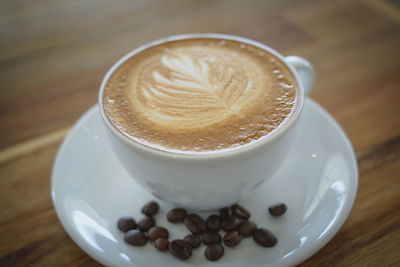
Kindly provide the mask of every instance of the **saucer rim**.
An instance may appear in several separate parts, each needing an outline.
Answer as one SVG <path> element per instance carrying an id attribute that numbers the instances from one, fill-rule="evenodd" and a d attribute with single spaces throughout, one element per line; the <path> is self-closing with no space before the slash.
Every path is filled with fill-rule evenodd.
<path id="1" fill-rule="evenodd" d="M 297 254 L 292 257 L 290 261 L 286 262 L 284 266 L 294 266 L 301 263 L 313 255 L 320 250 L 336 235 L 343 225 L 348 217 L 354 205 L 358 189 L 359 172 L 358 167 L 358 163 L 354 148 L 350 140 L 342 127 L 327 110 L 311 98 L 307 97 L 305 102 L 305 106 L 310 105 L 318 111 L 337 131 L 349 151 L 349 155 L 351 156 L 351 164 L 353 168 L 354 173 L 350 177 L 349 181 L 354 180 L 349 184 L 348 191 L 348 205 L 344 205 L 342 212 L 337 218 L 335 223 L 323 236 L 316 245 L 312 246 L 308 249 L 306 253 L 301 254 Z"/>
<path id="2" fill-rule="evenodd" d="M 358 187 L 359 172 L 356 155 L 353 146 L 340 124 L 333 118 L 331 114 L 327 111 L 319 104 L 307 96 L 304 106 L 310 105 L 322 115 L 324 120 L 328 120 L 331 125 L 336 129 L 341 138 L 344 142 L 345 146 L 348 151 L 351 158 L 351 164 L 354 174 L 349 176 L 348 197 L 346 203 L 343 207 L 342 211 L 328 231 L 317 241 L 309 246 L 303 253 L 297 253 L 290 257 L 281 260 L 282 266 L 293 266 L 304 261 L 313 255 L 325 246 L 337 233 L 343 225 L 350 213 L 354 204 L 357 193 Z M 65 137 L 57 152 L 53 165 L 51 176 L 51 183 L 50 190 L 52 202 L 58 218 L 61 224 L 69 236 L 82 250 L 99 263 L 109 266 L 113 266 L 114 262 L 110 260 L 96 250 L 88 243 L 80 235 L 71 224 L 69 224 L 65 214 L 65 210 L 60 207 L 57 203 L 55 186 L 54 186 L 56 178 L 55 174 L 62 157 L 66 148 L 84 123 L 93 116 L 94 112 L 100 112 L 97 103 L 84 112 L 78 119 Z"/>

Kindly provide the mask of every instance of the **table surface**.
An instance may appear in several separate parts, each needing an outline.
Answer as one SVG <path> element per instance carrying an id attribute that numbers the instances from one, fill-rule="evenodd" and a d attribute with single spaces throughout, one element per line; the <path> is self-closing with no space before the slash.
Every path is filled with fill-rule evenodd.
<path id="1" fill-rule="evenodd" d="M 360 172 L 358 193 L 353 210 L 338 234 L 322 249 L 298 266 L 400 266 L 400 60 L 400 2 L 393 0 L 346 0 L 324 1 L 317 0 L 231 1 L 144 1 L 69 0 L 65 1 L 37 0 L 7 0 L 0 3 L 0 150 L 0 266 L 12 265 L 25 266 L 31 264 L 41 266 L 70 265 L 99 266 L 72 241 L 59 223 L 50 198 L 50 175 L 55 155 L 62 139 L 79 116 L 96 102 L 99 85 L 107 69 L 124 54 L 141 44 L 169 35 L 194 32 L 211 32 L 228 33 L 247 37 L 267 44 L 286 55 L 300 55 L 310 60 L 316 68 L 316 81 L 311 97 L 328 110 L 343 127 L 354 145 Z"/>

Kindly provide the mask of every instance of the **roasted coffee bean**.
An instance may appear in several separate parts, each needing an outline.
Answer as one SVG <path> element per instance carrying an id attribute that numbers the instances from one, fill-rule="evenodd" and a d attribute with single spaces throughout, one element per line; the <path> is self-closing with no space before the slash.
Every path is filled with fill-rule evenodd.
<path id="1" fill-rule="evenodd" d="M 154 218 L 150 216 L 147 216 L 145 217 L 139 221 L 138 226 L 138 227 L 141 231 L 146 232 L 155 225 L 155 220 Z"/>
<path id="2" fill-rule="evenodd" d="M 222 223 L 220 217 L 216 215 L 211 215 L 207 218 L 206 222 L 206 226 L 208 230 L 212 231 L 216 231 L 220 230 Z"/>
<path id="3" fill-rule="evenodd" d="M 155 227 L 150 228 L 148 232 L 148 237 L 149 241 L 153 242 L 157 239 L 162 238 L 167 238 L 169 237 L 169 233 L 167 229 L 163 227 L 153 226 Z"/>
<path id="4" fill-rule="evenodd" d="M 207 259 L 211 261 L 216 261 L 222 257 L 224 253 L 224 249 L 223 246 L 217 243 L 213 243 L 213 244 L 208 245 L 205 251 L 205 254 L 204 254 Z"/>
<path id="5" fill-rule="evenodd" d="M 241 222 L 238 218 L 234 217 L 233 217 L 227 221 L 224 222 L 222 227 L 225 232 L 233 231 L 238 229 L 241 223 Z"/>
<path id="6" fill-rule="evenodd" d="M 270 206 L 268 210 L 269 210 L 269 213 L 274 216 L 280 216 L 284 214 L 286 212 L 287 208 L 285 204 L 283 203 L 277 203 L 277 204 Z"/>
<path id="7" fill-rule="evenodd" d="M 199 215 L 195 214 L 190 214 L 186 217 L 185 222 L 185 224 L 188 229 L 194 234 L 201 234 L 206 228 L 205 222 L 204 221 Z"/>
<path id="8" fill-rule="evenodd" d="M 154 201 L 151 201 L 144 205 L 141 210 L 142 213 L 148 216 L 152 216 L 156 214 L 157 213 L 159 209 L 159 205 Z"/>
<path id="9" fill-rule="evenodd" d="M 191 244 L 192 248 L 194 249 L 199 247 L 201 243 L 201 240 L 199 236 L 192 234 L 188 234 L 190 235 L 185 236 L 183 240 Z"/>
<path id="10" fill-rule="evenodd" d="M 137 246 L 142 246 L 146 244 L 147 240 L 147 239 L 146 235 L 142 232 L 136 229 L 135 230 L 131 230 L 125 233 L 124 238 L 125 242 L 132 245 Z"/>
<path id="11" fill-rule="evenodd" d="M 124 216 L 120 218 L 117 223 L 117 226 L 119 230 L 125 233 L 126 232 L 130 230 L 136 229 L 137 227 L 136 221 L 131 217 L 129 216 Z"/>
<path id="12" fill-rule="evenodd" d="M 173 240 L 173 241 L 169 243 L 169 250 L 171 253 L 173 255 L 178 258 L 183 259 L 188 259 L 192 254 L 192 247 L 189 243 L 182 240 Z"/>
<path id="13" fill-rule="evenodd" d="M 265 228 L 257 228 L 253 233 L 253 238 L 255 242 L 264 247 L 270 247 L 274 246 L 277 242 L 277 239 L 275 235 L 271 232 Z"/>
<path id="14" fill-rule="evenodd" d="M 219 233 L 217 232 L 209 232 L 211 231 L 204 233 L 202 237 L 203 243 L 203 244 L 208 245 L 213 243 L 217 243 L 220 244 L 221 242 L 221 237 Z"/>
<path id="15" fill-rule="evenodd" d="M 224 240 L 224 244 L 229 247 L 234 247 L 238 245 L 241 241 L 242 240 L 242 236 L 240 235 L 238 231 L 231 231 L 226 233 L 223 239 Z"/>
<path id="16" fill-rule="evenodd" d="M 254 231 L 257 227 L 257 226 L 253 221 L 247 220 L 243 222 L 242 222 L 239 228 L 239 233 L 245 238 L 251 236 Z"/>
<path id="17" fill-rule="evenodd" d="M 184 209 L 180 208 L 176 208 L 171 210 L 167 213 L 167 218 L 169 222 L 174 223 L 179 223 L 184 222 L 185 219 L 187 215 L 187 213 Z"/>
<path id="18" fill-rule="evenodd" d="M 237 217 L 243 219 L 247 219 L 251 216 L 249 211 L 242 206 L 237 204 L 233 205 L 232 205 L 231 209 L 233 214 Z"/>
<path id="19" fill-rule="evenodd" d="M 232 212 L 230 208 L 231 207 L 224 207 L 226 208 L 222 208 L 219 212 L 219 215 L 221 219 L 221 220 L 225 221 L 229 220 L 232 216 Z"/>
<path id="20" fill-rule="evenodd" d="M 166 238 L 159 238 L 155 240 L 153 244 L 155 248 L 159 249 L 158 250 L 163 252 L 168 250 L 169 242 L 170 241 Z"/>

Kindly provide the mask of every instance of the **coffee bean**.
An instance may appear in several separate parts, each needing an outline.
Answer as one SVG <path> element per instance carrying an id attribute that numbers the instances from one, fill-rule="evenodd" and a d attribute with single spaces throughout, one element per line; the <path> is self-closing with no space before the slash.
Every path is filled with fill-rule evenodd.
<path id="1" fill-rule="evenodd" d="M 185 222 L 185 224 L 188 229 L 194 234 L 201 234 L 206 228 L 205 222 L 204 221 L 199 215 L 195 214 L 190 214 L 186 217 Z"/>
<path id="2" fill-rule="evenodd" d="M 231 207 L 231 209 L 232 211 L 235 216 L 242 219 L 247 219 L 251 216 L 249 211 L 244 208 L 243 206 L 236 204 Z"/>
<path id="3" fill-rule="evenodd" d="M 199 236 L 192 234 L 188 234 L 190 235 L 185 236 L 183 240 L 191 244 L 192 248 L 194 249 L 199 247 L 201 243 L 201 240 Z"/>
<path id="4" fill-rule="evenodd" d="M 287 208 L 285 204 L 283 203 L 278 203 L 269 207 L 269 213 L 274 216 L 280 216 L 284 214 L 286 212 Z"/>
<path id="5" fill-rule="evenodd" d="M 185 219 L 187 215 L 187 213 L 184 209 L 180 208 L 176 208 L 171 210 L 167 213 L 167 218 L 169 222 L 174 223 L 179 223 L 184 222 Z"/>
<path id="6" fill-rule="evenodd" d="M 159 238 L 155 240 L 153 246 L 154 244 L 154 247 L 158 249 L 158 250 L 163 252 L 168 250 L 169 242 L 167 238 Z"/>
<path id="7" fill-rule="evenodd" d="M 227 221 L 224 222 L 222 227 L 225 232 L 233 231 L 238 229 L 241 223 L 241 222 L 238 218 L 234 217 L 233 217 Z"/>
<path id="8" fill-rule="evenodd" d="M 220 244 L 221 242 L 221 237 L 219 233 L 217 232 L 207 232 L 203 234 L 202 239 L 204 244 L 207 245 L 214 243 L 216 243 Z"/>
<path id="9" fill-rule="evenodd" d="M 137 246 L 143 246 L 147 241 L 146 235 L 142 232 L 136 229 L 135 230 L 131 230 L 125 233 L 124 238 L 125 242 L 132 245 Z"/>
<path id="10" fill-rule="evenodd" d="M 169 237 L 169 233 L 167 229 L 163 227 L 153 226 L 155 227 L 150 228 L 148 232 L 148 239 L 152 242 L 153 242 L 157 239 L 162 238 L 167 238 Z"/>
<path id="11" fill-rule="evenodd" d="M 139 221 L 138 226 L 141 231 L 146 232 L 155 225 L 155 220 L 154 218 L 150 216 L 147 216 L 145 217 Z"/>
<path id="12" fill-rule="evenodd" d="M 224 207 L 226 208 L 222 208 L 219 212 L 219 215 L 221 219 L 221 220 L 225 221 L 229 220 L 232 216 L 232 212 L 230 208 L 231 207 Z"/>
<path id="13" fill-rule="evenodd" d="M 216 231 L 220 230 L 221 226 L 221 220 L 219 216 L 215 215 L 211 215 L 207 218 L 206 222 L 206 226 L 208 230 L 212 231 Z"/>
<path id="14" fill-rule="evenodd" d="M 205 251 L 205 254 L 204 254 L 207 259 L 211 261 L 216 261 L 222 257 L 224 253 L 224 249 L 223 246 L 217 243 L 213 243 L 213 244 L 208 245 Z"/>
<path id="15" fill-rule="evenodd" d="M 148 216 L 152 216 L 156 214 L 157 213 L 159 209 L 159 205 L 154 201 L 151 201 L 144 205 L 141 210 L 142 213 Z"/>
<path id="16" fill-rule="evenodd" d="M 224 244 L 229 247 L 234 247 L 238 245 L 241 241 L 242 240 L 242 236 L 240 235 L 238 231 L 232 231 L 227 233 L 226 233 L 223 239 L 224 240 Z"/>
<path id="17" fill-rule="evenodd" d="M 277 239 L 275 235 L 271 232 L 265 228 L 257 228 L 253 233 L 253 238 L 255 242 L 264 247 L 270 247 L 274 246 L 277 242 Z"/>
<path id="18" fill-rule="evenodd" d="M 251 236 L 254 231 L 257 227 L 257 226 L 253 221 L 247 220 L 242 223 L 241 224 L 239 228 L 239 233 L 245 238 Z"/>
<path id="19" fill-rule="evenodd" d="M 182 240 L 173 240 L 173 241 L 169 243 L 169 250 L 171 254 L 178 258 L 183 259 L 188 259 L 192 254 L 192 247 L 189 243 Z"/>
<path id="20" fill-rule="evenodd" d="M 131 217 L 129 216 L 124 216 L 120 218 L 117 223 L 117 226 L 119 230 L 125 233 L 126 232 L 130 230 L 136 229 L 137 227 L 136 221 Z"/>

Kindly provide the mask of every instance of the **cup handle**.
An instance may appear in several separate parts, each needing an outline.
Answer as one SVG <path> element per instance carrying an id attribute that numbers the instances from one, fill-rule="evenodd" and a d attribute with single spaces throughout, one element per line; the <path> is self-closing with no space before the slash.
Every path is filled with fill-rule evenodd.
<path id="1" fill-rule="evenodd" d="M 304 89 L 305 96 L 308 96 L 312 88 L 314 81 L 314 69 L 310 62 L 303 58 L 296 56 L 287 56 L 289 57 L 285 57 L 285 62 L 289 65 L 294 68 L 298 75 Z"/>

